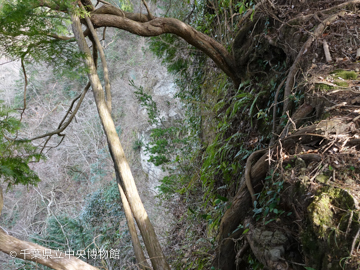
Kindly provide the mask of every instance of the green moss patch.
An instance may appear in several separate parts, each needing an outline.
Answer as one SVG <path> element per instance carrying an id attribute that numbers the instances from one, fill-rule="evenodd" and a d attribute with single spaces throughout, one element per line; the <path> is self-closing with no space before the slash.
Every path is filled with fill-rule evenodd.
<path id="1" fill-rule="evenodd" d="M 310 259 L 309 264 L 318 269 L 327 269 L 336 270 L 341 269 L 339 262 L 344 258 L 348 257 L 351 247 L 353 239 L 359 227 L 357 223 L 358 213 L 355 209 L 355 202 L 352 196 L 346 191 L 342 189 L 327 186 L 320 189 L 313 202 L 307 208 L 309 224 L 302 233 L 301 238 L 304 253 Z"/>
<path id="2" fill-rule="evenodd" d="M 338 81 L 340 80 L 336 81 L 333 83 L 341 87 L 347 87 L 350 85 L 345 81 Z"/>
<path id="3" fill-rule="evenodd" d="M 336 77 L 339 77 L 346 80 L 355 80 L 358 76 L 358 74 L 354 71 L 339 70 L 335 70 L 335 71 L 331 73 Z"/>
<path id="4" fill-rule="evenodd" d="M 316 83 L 316 86 L 318 90 L 323 90 L 327 91 L 335 89 L 335 86 L 332 86 L 328 84 L 322 83 Z"/>

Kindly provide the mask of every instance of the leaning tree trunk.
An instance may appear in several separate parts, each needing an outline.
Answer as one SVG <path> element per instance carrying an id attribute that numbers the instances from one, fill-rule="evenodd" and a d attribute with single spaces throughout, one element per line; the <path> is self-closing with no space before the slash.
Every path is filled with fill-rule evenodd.
<path id="1" fill-rule="evenodd" d="M 99 115 L 112 153 L 114 157 L 115 165 L 116 169 L 120 172 L 124 187 L 124 191 L 141 233 L 153 267 L 155 270 L 170 269 L 166 261 L 153 227 L 151 223 L 138 193 L 129 165 L 127 161 L 111 115 L 106 104 L 104 93 L 89 49 L 82 32 L 79 17 L 75 15 L 72 15 L 72 23 L 73 31 L 81 51 L 85 53 L 85 64 L 88 70 L 88 76 L 91 83 Z"/>

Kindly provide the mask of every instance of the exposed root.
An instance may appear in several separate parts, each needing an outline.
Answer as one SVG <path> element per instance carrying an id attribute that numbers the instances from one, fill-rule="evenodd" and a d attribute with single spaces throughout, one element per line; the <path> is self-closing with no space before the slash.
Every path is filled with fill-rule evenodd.
<path id="1" fill-rule="evenodd" d="M 271 151 L 267 149 L 261 149 L 263 150 L 259 150 L 252 153 L 247 160 L 246 164 L 245 175 L 245 182 L 249 192 L 250 193 L 253 205 L 255 208 L 255 204 L 256 198 L 252 183 L 251 178 L 251 171 L 252 163 L 255 158 L 255 157 L 268 151 Z"/>

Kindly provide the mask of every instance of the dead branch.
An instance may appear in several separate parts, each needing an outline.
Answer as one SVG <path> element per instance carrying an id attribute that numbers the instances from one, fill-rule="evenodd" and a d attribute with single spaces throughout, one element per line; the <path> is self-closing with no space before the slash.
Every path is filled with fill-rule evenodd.
<path id="1" fill-rule="evenodd" d="M 323 47 L 325 55 L 326 61 L 327 63 L 331 63 L 332 62 L 332 58 L 330 52 L 328 44 L 324 38 L 323 43 Z"/>
<path id="2" fill-rule="evenodd" d="M 23 104 L 24 104 L 23 107 L 20 117 L 20 121 L 22 120 L 24 112 L 25 112 L 27 104 L 26 103 L 26 97 L 28 81 L 26 72 L 24 64 L 24 57 L 22 57 L 21 60 L 21 65 L 24 76 L 24 87 Z"/>
<path id="3" fill-rule="evenodd" d="M 321 23 L 317 27 L 314 32 L 303 45 L 290 69 L 290 71 L 285 85 L 284 96 L 284 104 L 283 113 L 284 113 L 289 110 L 289 101 L 288 99 L 290 95 L 295 82 L 295 78 L 297 71 L 298 71 L 300 62 L 303 57 L 303 55 L 307 52 L 311 45 L 313 41 L 321 35 L 327 26 L 337 19 L 339 16 L 343 16 L 345 14 L 345 10 L 340 12 L 327 18 Z"/>
<path id="4" fill-rule="evenodd" d="M 280 135 L 280 138 L 283 139 L 288 135 L 288 133 L 292 131 L 290 124 L 292 120 L 293 122 L 292 124 L 296 126 L 300 121 L 313 111 L 314 108 L 310 105 L 305 103 L 303 105 L 299 107 L 295 113 L 293 114 L 291 118 L 289 116 L 289 120 L 288 122 L 282 131 Z"/>
<path id="5" fill-rule="evenodd" d="M 59 128 L 57 130 L 41 135 L 30 139 L 30 141 L 36 140 L 42 138 L 55 135 L 60 135 L 62 131 L 64 131 L 67 127 L 72 121 L 80 107 L 81 104 L 87 92 L 90 87 L 90 81 L 86 86 L 81 95 L 80 99 L 77 104 L 74 110 L 67 121 Z M 69 111 L 69 109 L 67 113 L 68 115 Z"/>
<path id="6" fill-rule="evenodd" d="M 321 155 L 313 153 L 308 153 L 310 154 L 300 154 L 294 155 L 287 157 L 283 160 L 283 164 L 287 164 L 296 160 L 299 158 L 303 159 L 303 160 L 308 162 L 308 163 L 312 161 L 320 162 L 322 160 Z"/>

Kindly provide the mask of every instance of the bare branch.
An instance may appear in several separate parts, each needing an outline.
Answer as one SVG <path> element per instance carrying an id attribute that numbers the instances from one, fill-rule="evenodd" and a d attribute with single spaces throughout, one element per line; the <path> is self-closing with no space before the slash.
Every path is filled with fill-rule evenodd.
<path id="1" fill-rule="evenodd" d="M 286 81 L 284 93 L 284 103 L 283 114 L 285 114 L 285 112 L 289 110 L 289 106 L 290 104 L 288 99 L 291 93 L 293 86 L 295 82 L 295 76 L 299 68 L 299 65 L 304 54 L 307 52 L 311 45 L 313 41 L 321 35 L 327 26 L 337 19 L 337 18 L 345 13 L 345 11 L 342 11 L 338 13 L 327 18 L 321 23 L 318 25 L 314 32 L 303 45 L 291 67 Z"/>
<path id="2" fill-rule="evenodd" d="M 87 71 L 88 77 L 91 83 L 95 100 L 100 118 L 107 138 L 111 153 L 113 153 L 114 164 L 116 169 L 120 174 L 123 181 L 124 190 L 130 206 L 139 228 L 154 269 L 162 269 L 166 270 L 170 268 L 165 258 L 153 227 L 151 223 L 138 193 L 135 182 L 128 163 L 118 135 L 116 131 L 115 125 L 109 110 L 106 104 L 104 94 L 89 48 L 82 31 L 79 17 L 73 14 L 72 15 L 72 26 L 80 51 L 85 54 L 84 60 Z"/>
<path id="3" fill-rule="evenodd" d="M 24 57 L 22 57 L 21 60 L 21 65 L 24 76 L 24 88 L 23 105 L 24 103 L 23 107 L 20 117 L 20 121 L 22 120 L 24 112 L 25 112 L 27 104 L 26 103 L 26 97 L 28 81 L 26 72 L 24 64 Z"/>
<path id="4" fill-rule="evenodd" d="M 31 141 L 46 137 L 56 135 L 60 135 L 61 132 L 66 129 L 66 128 L 71 122 L 75 116 L 87 92 L 90 87 L 90 81 L 86 86 L 82 94 L 81 95 L 80 99 L 77 104 L 74 110 L 69 118 L 61 127 L 56 130 L 30 139 Z M 69 112 L 68 110 L 67 115 Z"/>
<path id="5" fill-rule="evenodd" d="M 60 35 L 52 34 L 48 34 L 49 37 L 55 38 L 61 40 L 67 40 L 74 39 L 74 37 L 58 36 Z"/>
<path id="6" fill-rule="evenodd" d="M 118 184 L 118 188 L 120 193 L 123 206 L 129 230 L 130 233 L 136 259 L 141 269 L 151 269 L 148 263 L 147 262 L 140 243 L 137 233 L 131 209 L 123 189 L 119 183 Z M 117 175 L 117 179 L 121 177 Z M 119 181 L 120 183 L 120 178 Z"/>
<path id="7" fill-rule="evenodd" d="M 69 114 L 70 114 L 75 103 L 82 95 L 83 94 L 79 94 L 72 102 L 68 110 L 65 115 L 61 121 L 58 126 L 58 129 L 60 129 L 63 123 L 66 119 Z"/>

